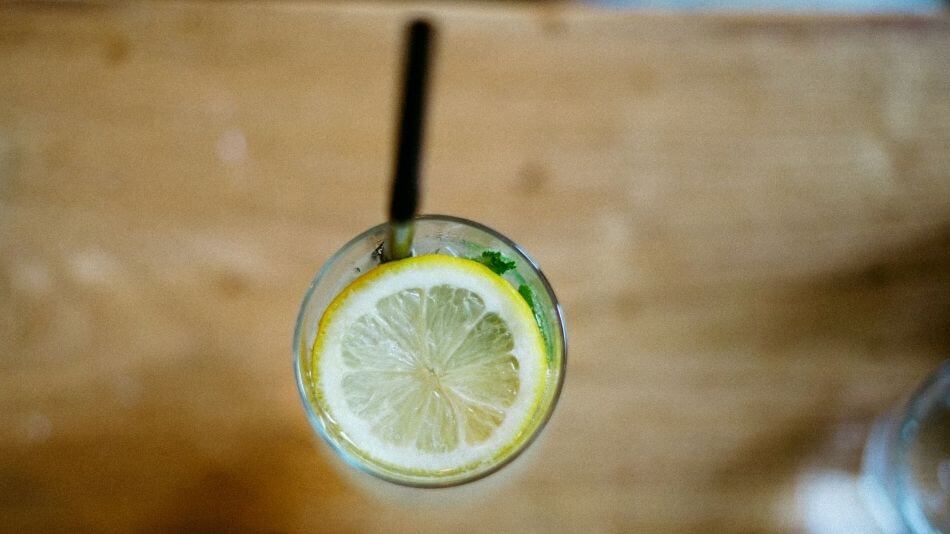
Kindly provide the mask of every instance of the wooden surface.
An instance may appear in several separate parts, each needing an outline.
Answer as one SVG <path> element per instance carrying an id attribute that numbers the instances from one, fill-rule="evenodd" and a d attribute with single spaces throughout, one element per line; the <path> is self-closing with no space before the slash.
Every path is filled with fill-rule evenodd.
<path id="1" fill-rule="evenodd" d="M 338 467 L 307 425 L 292 378 L 289 347 L 298 302 L 317 267 L 350 237 L 382 219 L 389 172 L 399 30 L 411 10 L 392 5 L 162 4 L 116 7 L 4 3 L 0 13 L 0 531 L 351 531 L 796 532 L 852 521 L 846 495 L 869 423 L 950 354 L 950 25 L 947 18 L 842 18 L 658 15 L 547 7 L 425 7 L 442 25 L 425 175 L 425 211 L 477 219 L 516 239 L 540 261 L 564 304 L 571 341 L 565 393 L 542 440 L 508 470 L 477 485 L 450 492 L 398 491 Z"/>

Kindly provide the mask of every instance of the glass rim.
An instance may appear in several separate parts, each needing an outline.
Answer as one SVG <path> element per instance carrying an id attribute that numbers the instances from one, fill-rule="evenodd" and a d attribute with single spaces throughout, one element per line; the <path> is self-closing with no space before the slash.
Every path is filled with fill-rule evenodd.
<path id="1" fill-rule="evenodd" d="M 309 424 L 332 450 L 349 465 L 379 479 L 403 486 L 426 489 L 446 488 L 470 483 L 484 478 L 498 471 L 519 457 L 539 436 L 551 418 L 561 395 L 566 374 L 568 353 L 568 339 L 563 311 L 551 285 L 538 264 L 521 246 L 492 228 L 477 222 L 450 215 L 428 214 L 414 217 L 412 221 L 432 221 L 456 223 L 474 228 L 497 239 L 520 255 L 536 274 L 552 304 L 554 318 L 558 327 L 561 347 L 557 381 L 550 402 L 530 436 L 499 461 L 483 471 L 478 471 L 471 475 L 442 481 L 436 478 L 429 480 L 404 479 L 386 472 L 354 456 L 347 451 L 328 434 L 322 418 L 310 401 L 305 382 L 303 365 L 308 351 L 302 347 L 305 314 L 316 289 L 329 271 L 346 251 L 371 236 L 385 230 L 389 223 L 384 222 L 367 229 L 348 241 L 330 256 L 311 280 L 303 298 L 296 318 L 293 339 L 292 356 L 296 384 Z"/>

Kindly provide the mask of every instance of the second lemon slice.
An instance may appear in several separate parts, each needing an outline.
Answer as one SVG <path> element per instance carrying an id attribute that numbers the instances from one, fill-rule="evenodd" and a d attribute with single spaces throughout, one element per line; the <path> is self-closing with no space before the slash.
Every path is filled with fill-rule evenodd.
<path id="1" fill-rule="evenodd" d="M 475 261 L 440 255 L 429 255 L 383 264 L 352 283 L 329 305 L 321 321 L 313 351 L 313 374 L 319 403 L 353 452 L 391 468 L 417 473 L 458 472 L 491 460 L 518 445 L 525 437 L 545 385 L 547 372 L 544 342 L 529 306 L 507 281 Z"/>

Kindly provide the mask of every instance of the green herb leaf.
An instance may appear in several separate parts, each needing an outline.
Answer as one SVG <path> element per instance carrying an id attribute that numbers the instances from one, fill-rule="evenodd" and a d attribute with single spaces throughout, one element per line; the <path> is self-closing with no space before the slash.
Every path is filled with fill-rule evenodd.
<path id="1" fill-rule="evenodd" d="M 515 269 L 516 263 L 499 252 L 491 250 L 484 250 L 479 258 L 472 258 L 475 260 L 485 265 L 491 270 L 497 274 L 502 276 L 507 271 Z"/>
<path id="2" fill-rule="evenodd" d="M 526 284 L 521 284 L 518 288 L 518 293 L 522 296 L 529 306 L 532 311 L 535 320 L 544 339 L 545 345 L 548 349 L 547 354 L 549 361 L 552 353 L 552 346 L 551 333 L 547 327 L 542 314 L 538 307 L 537 301 L 534 290 Z"/>
<path id="3" fill-rule="evenodd" d="M 535 298 L 533 290 L 526 284 L 522 284 L 518 287 L 518 291 L 528 304 L 534 313 L 536 307 L 535 304 Z"/>

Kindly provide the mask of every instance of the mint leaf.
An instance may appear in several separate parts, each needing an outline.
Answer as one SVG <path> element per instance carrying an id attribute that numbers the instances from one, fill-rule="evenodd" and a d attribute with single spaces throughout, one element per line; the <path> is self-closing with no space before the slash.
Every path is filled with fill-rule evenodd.
<path id="1" fill-rule="evenodd" d="M 531 310 L 544 340 L 546 348 L 548 348 L 547 355 L 550 360 L 551 356 L 551 333 L 547 327 L 542 314 L 538 307 L 537 300 L 533 289 L 525 283 L 518 286 L 518 293 L 522 296 L 529 306 Z"/>
<path id="2" fill-rule="evenodd" d="M 473 258 L 474 261 L 477 261 L 483 264 L 498 275 L 502 275 L 507 271 L 515 269 L 516 263 L 499 252 L 490 250 L 484 250 L 479 258 Z"/>
<path id="3" fill-rule="evenodd" d="M 528 304 L 534 313 L 536 309 L 534 292 L 527 284 L 522 284 L 518 287 L 518 291 Z"/>

